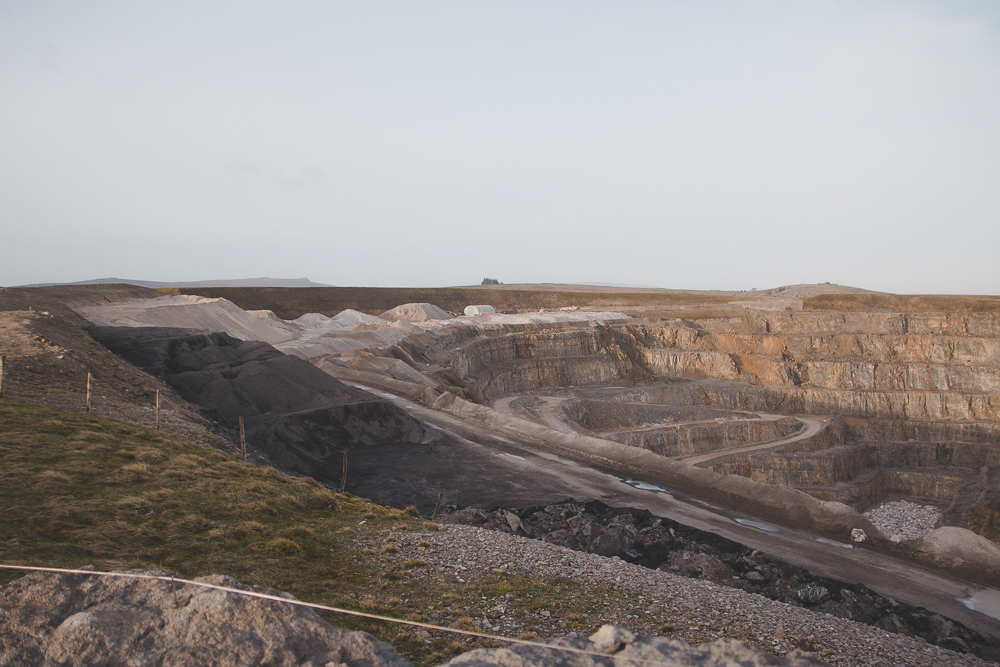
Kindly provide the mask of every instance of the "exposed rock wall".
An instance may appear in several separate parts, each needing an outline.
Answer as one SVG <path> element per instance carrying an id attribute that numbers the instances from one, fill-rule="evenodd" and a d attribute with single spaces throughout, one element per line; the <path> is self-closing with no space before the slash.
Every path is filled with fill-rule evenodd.
<path id="1" fill-rule="evenodd" d="M 843 417 L 845 436 L 850 439 L 880 442 L 906 442 L 977 443 L 983 445 L 985 451 L 993 451 L 1000 442 L 1000 424 L 990 423 L 968 423 L 941 421 L 915 421 L 866 418 Z M 986 465 L 990 461 L 985 461 L 981 465 Z M 993 462 L 1000 462 L 994 459 L 989 460 Z"/>
<path id="2" fill-rule="evenodd" d="M 764 420 L 730 421 L 722 423 L 705 423 L 683 424 L 671 427 L 621 432 L 603 436 L 609 439 L 636 447 L 640 447 L 664 456 L 682 456 L 719 450 L 750 443 L 774 440 L 790 436 L 802 428 L 802 424 L 795 419 L 787 418 L 778 421 Z"/>
<path id="3" fill-rule="evenodd" d="M 596 432 L 617 430 L 627 426 L 640 427 L 658 424 L 667 424 L 716 419 L 758 419 L 758 414 L 742 411 L 732 411 L 700 406 L 670 406 L 575 399 L 567 401 L 562 405 L 562 410 L 566 417 L 585 429 Z"/>
<path id="4" fill-rule="evenodd" d="M 748 410 L 790 414 L 836 415 L 885 419 L 932 421 L 957 420 L 1000 422 L 1000 395 L 947 392 L 893 392 L 836 390 L 805 387 L 771 386 L 756 386 L 740 382 L 726 383 L 715 381 L 700 382 L 666 382 L 662 386 L 622 391 L 620 400 L 666 404 L 705 405 L 732 410 Z"/>
<path id="5" fill-rule="evenodd" d="M 527 359 L 597 356 L 602 351 L 601 338 L 594 327 L 573 327 L 565 330 L 526 332 L 517 330 L 525 327 L 500 329 L 501 335 L 485 334 L 456 351 L 451 367 L 463 377 L 477 374 L 487 367 Z"/>
<path id="6" fill-rule="evenodd" d="M 584 385 L 627 379 L 724 379 L 735 384 L 704 386 L 695 395 L 674 384 L 667 387 L 663 400 L 682 404 L 795 413 L 828 414 L 887 419 L 1000 422 L 1000 327 L 996 316 L 944 316 L 873 313 L 831 314 L 795 314 L 704 321 L 694 324 L 676 319 L 657 323 L 619 323 L 563 329 L 497 328 L 452 350 L 451 369 L 468 380 L 486 401 L 500 395 L 551 386 Z"/>
<path id="7" fill-rule="evenodd" d="M 500 367 L 492 367 L 483 370 L 473 382 L 469 383 L 471 389 L 486 401 L 501 396 L 548 387 L 565 387 L 577 385 L 600 384 L 619 380 L 622 376 L 619 363 L 605 355 L 533 359 L 520 360 L 507 363 Z"/>

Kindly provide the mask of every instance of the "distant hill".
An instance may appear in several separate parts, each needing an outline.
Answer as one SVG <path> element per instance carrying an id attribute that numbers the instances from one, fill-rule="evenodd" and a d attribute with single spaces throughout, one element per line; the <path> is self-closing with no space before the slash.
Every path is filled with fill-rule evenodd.
<path id="1" fill-rule="evenodd" d="M 27 286 L 76 285 L 119 284 L 126 284 L 155 289 L 190 287 L 198 288 L 221 287 L 280 287 L 284 288 L 297 287 L 333 287 L 330 285 L 313 282 L 307 278 L 279 279 L 265 277 L 257 278 L 181 282 L 161 282 L 116 278 L 112 277 L 68 283 L 42 283 Z"/>

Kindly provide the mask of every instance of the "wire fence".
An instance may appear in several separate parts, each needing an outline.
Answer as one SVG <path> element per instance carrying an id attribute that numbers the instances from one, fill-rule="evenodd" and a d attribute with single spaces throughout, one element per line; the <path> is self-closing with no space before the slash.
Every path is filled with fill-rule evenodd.
<path id="1" fill-rule="evenodd" d="M 173 586 L 180 584 L 212 589 L 247 597 L 263 599 L 307 608 L 413 627 L 507 643 L 614 660 L 627 660 L 628 664 L 641 665 L 656 665 L 673 664 L 666 661 L 650 660 L 604 653 L 591 650 L 555 645 L 536 641 L 506 637 L 480 632 L 431 624 L 292 599 L 274 595 L 169 576 L 124 572 L 108 572 L 91 570 L 0 564 L 0 568 L 14 570 L 149 580 L 154 580 L 169 583 Z"/>

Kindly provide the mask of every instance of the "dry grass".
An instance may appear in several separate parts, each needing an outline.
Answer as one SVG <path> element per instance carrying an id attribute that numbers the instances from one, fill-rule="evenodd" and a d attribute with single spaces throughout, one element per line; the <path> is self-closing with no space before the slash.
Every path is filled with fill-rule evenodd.
<path id="1" fill-rule="evenodd" d="M 135 482 L 147 478 L 150 472 L 150 466 L 145 463 L 131 463 L 123 466 L 118 470 L 117 477 L 122 480 L 128 482 Z"/>
<path id="2" fill-rule="evenodd" d="M 303 525 L 296 525 L 280 530 L 278 534 L 282 537 L 297 540 L 309 540 L 314 539 L 316 535 L 313 529 Z"/>
<path id="3" fill-rule="evenodd" d="M 36 475 L 36 479 L 43 484 L 55 483 L 62 484 L 66 484 L 71 482 L 71 478 L 67 474 L 53 470 L 45 470 L 40 472 Z"/>
<path id="4" fill-rule="evenodd" d="M 594 612 L 589 596 L 569 582 L 499 576 L 455 589 L 453 583 L 416 582 L 405 573 L 427 565 L 421 558 L 401 558 L 393 533 L 436 530 L 439 525 L 417 518 L 415 509 L 391 509 L 322 488 L 312 480 L 292 478 L 144 428 L 37 405 L 0 400 L 0 520 L 0 562 L 55 567 L 139 568 L 168 570 L 185 579 L 222 572 L 246 584 L 266 586 L 288 592 L 301 599 L 352 609 L 364 608 L 386 617 L 412 614 L 442 601 L 499 599 L 509 592 L 522 602 L 506 601 L 508 610 L 552 607 L 555 600 L 574 600 L 566 610 L 590 619 Z M 368 631 L 419 665 L 441 664 L 460 651 L 480 645 L 456 641 L 452 636 L 423 638 L 407 627 L 330 614 L 327 619 L 339 627 Z M 366 552 L 355 545 L 359 534 L 379 545 Z M 0 570 L 0 585 L 21 574 Z M 471 619 L 465 618 L 457 624 L 474 630 Z"/>
<path id="5" fill-rule="evenodd" d="M 824 294 L 803 299 L 803 311 L 859 312 L 868 311 L 888 311 L 906 313 L 1000 313 L 1000 296 L 930 295 L 899 295 L 874 293 L 876 294 Z"/>

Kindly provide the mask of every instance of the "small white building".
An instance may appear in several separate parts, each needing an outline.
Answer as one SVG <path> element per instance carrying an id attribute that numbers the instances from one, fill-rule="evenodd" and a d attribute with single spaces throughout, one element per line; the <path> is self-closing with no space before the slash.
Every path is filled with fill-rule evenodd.
<path id="1" fill-rule="evenodd" d="M 476 316 L 494 314 L 496 311 L 494 307 L 487 305 L 470 305 L 465 308 L 464 313 L 465 316 Z"/>

